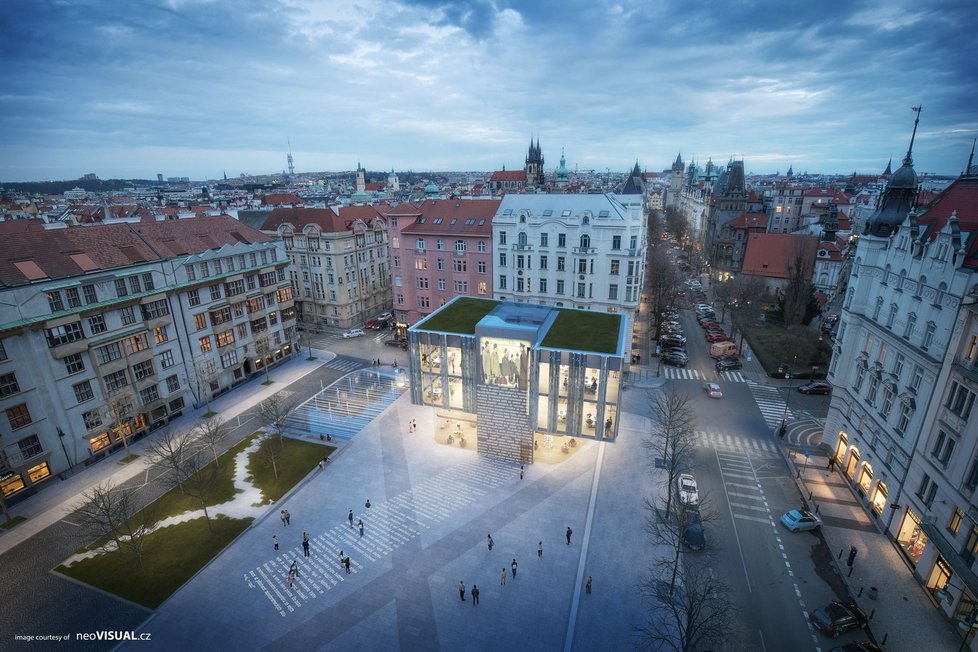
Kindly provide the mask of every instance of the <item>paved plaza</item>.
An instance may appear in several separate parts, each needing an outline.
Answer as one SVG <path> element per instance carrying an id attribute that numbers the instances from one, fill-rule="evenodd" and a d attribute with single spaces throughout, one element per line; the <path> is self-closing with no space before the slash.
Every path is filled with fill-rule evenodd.
<path id="1" fill-rule="evenodd" d="M 435 443 L 435 410 L 412 405 L 404 395 L 336 452 L 325 471 L 314 470 L 292 493 L 272 507 L 232 545 L 158 609 L 141 630 L 153 633 L 153 649 L 313 649 L 334 650 L 517 649 L 558 650 L 628 649 L 633 646 L 631 626 L 643 617 L 635 589 L 652 553 L 641 519 L 643 499 L 652 489 L 640 443 L 647 424 L 634 413 L 624 413 L 620 438 L 615 444 L 585 443 L 559 463 L 527 465 L 521 481 L 519 464 L 478 456 L 475 452 Z M 480 588 L 480 605 L 459 600 L 458 581 Z M 290 589 L 287 569 L 296 560 L 300 574 Z M 310 533 L 310 557 L 302 555 L 302 532 Z M 277 515 L 283 507 L 291 512 L 291 524 L 285 528 Z M 352 560 L 349 575 L 340 564 L 340 550 Z M 348 521 L 351 508 L 356 526 L 363 520 L 364 536 Z M 587 576 L 593 576 L 593 593 L 583 592 Z M 282 550 L 273 551 L 272 535 L 278 535 Z M 417 419 L 417 432 L 409 433 L 408 420 Z M 574 531 L 569 546 L 564 535 L 568 526 Z M 632 392 L 631 400 L 644 400 L 644 392 Z M 515 579 L 510 568 L 514 558 L 519 563 Z M 487 533 L 496 544 L 489 552 Z M 505 568 L 507 584 L 499 583 Z"/>

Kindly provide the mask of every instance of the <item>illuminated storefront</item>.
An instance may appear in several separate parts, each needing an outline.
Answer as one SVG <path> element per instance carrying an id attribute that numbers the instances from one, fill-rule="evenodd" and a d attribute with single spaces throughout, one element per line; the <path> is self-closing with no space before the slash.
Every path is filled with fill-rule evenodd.
<path id="1" fill-rule="evenodd" d="M 576 447 L 575 438 L 614 440 L 618 431 L 618 409 L 626 342 L 626 321 L 619 315 L 459 297 L 409 329 L 409 368 L 412 402 L 440 409 L 456 422 L 445 438 L 467 425 L 475 429 L 479 453 L 530 462 L 537 447 Z"/>
<path id="2" fill-rule="evenodd" d="M 855 472 L 859 461 L 860 454 L 857 448 L 853 445 L 848 460 L 845 467 L 845 474 L 850 480 L 854 480 L 855 476 Z"/>
<path id="3" fill-rule="evenodd" d="M 868 494 L 873 477 L 873 470 L 871 465 L 869 462 L 865 462 L 862 466 L 859 476 L 859 480 L 857 485 L 859 493 L 864 497 Z"/>
<path id="4" fill-rule="evenodd" d="M 901 549 L 910 560 L 916 565 L 920 560 L 928 541 L 926 536 L 921 527 L 920 518 L 913 510 L 908 508 L 906 512 L 897 535 L 897 541 Z"/>
<path id="5" fill-rule="evenodd" d="M 871 507 L 874 513 L 878 516 L 882 514 L 887 502 L 888 491 L 887 486 L 881 479 L 877 484 L 871 502 Z"/>

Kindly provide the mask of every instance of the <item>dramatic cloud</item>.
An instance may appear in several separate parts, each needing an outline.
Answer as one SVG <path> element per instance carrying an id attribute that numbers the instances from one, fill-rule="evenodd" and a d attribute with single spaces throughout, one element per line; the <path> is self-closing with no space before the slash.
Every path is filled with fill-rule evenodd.
<path id="1" fill-rule="evenodd" d="M 978 15 L 971 0 L 795 3 L 773 0 L 708 3 L 638 0 L 431 0 L 328 2 L 317 0 L 145 0 L 124 5 L 108 0 L 11 0 L 0 4 L 0 57 L 5 73 L 0 98 L 0 181 L 73 178 L 92 171 L 103 177 L 189 176 L 199 179 L 282 171 L 290 140 L 298 171 L 353 169 L 358 161 L 370 170 L 485 170 L 520 166 L 530 137 L 539 138 L 550 167 L 564 147 L 571 168 L 626 170 L 637 160 L 649 170 L 663 169 L 681 152 L 686 160 L 744 158 L 749 171 L 874 172 L 905 154 L 916 104 L 924 105 L 914 156 L 918 173 L 959 174 L 978 130 L 974 88 L 978 88 Z"/>

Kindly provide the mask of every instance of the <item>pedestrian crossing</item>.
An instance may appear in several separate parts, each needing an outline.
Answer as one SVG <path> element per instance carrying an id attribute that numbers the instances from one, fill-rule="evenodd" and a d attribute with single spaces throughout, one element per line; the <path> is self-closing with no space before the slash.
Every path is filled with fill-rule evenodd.
<path id="1" fill-rule="evenodd" d="M 791 400 L 786 398 L 790 389 L 771 386 L 748 380 L 747 384 L 764 419 L 767 426 L 773 429 L 779 427 L 783 419 L 790 421 L 797 417 L 786 404 L 786 399 L 789 404 Z"/>
<path id="2" fill-rule="evenodd" d="M 359 361 L 346 358 L 338 357 L 323 365 L 323 366 L 345 372 L 353 371 L 364 367 L 363 363 Z"/>
<path id="3" fill-rule="evenodd" d="M 470 504 L 514 477 L 514 465 L 493 458 L 481 457 L 453 467 L 433 477 L 416 484 L 411 488 L 354 515 L 354 521 L 349 521 L 346 514 L 338 515 L 339 523 L 318 534 L 310 532 L 310 556 L 304 557 L 301 544 L 273 553 L 274 557 L 244 575 L 247 587 L 262 592 L 280 616 L 285 617 L 334 589 L 342 589 L 345 582 L 377 563 L 384 563 L 394 552 L 434 526 L 449 520 Z M 289 585 L 288 570 L 293 561 L 302 559 L 294 585 Z M 352 560 L 349 574 L 341 564 L 341 552 Z M 362 520 L 364 528 L 363 536 L 354 526 Z"/>
<path id="4" fill-rule="evenodd" d="M 723 372 L 718 374 L 714 372 L 706 373 L 701 372 L 695 369 L 671 367 L 663 366 L 661 370 L 661 377 L 668 379 L 675 380 L 719 381 L 738 382 L 747 382 L 747 380 L 740 371 L 731 371 Z"/>
<path id="5" fill-rule="evenodd" d="M 696 445 L 702 448 L 710 448 L 727 453 L 737 453 L 757 458 L 766 458 L 775 457 L 780 458 L 780 453 L 777 445 L 773 439 L 760 439 L 732 434 L 728 432 L 717 430 L 696 430 L 695 435 Z"/>
<path id="6" fill-rule="evenodd" d="M 716 454 L 730 512 L 734 519 L 775 526 L 763 488 L 758 479 L 750 457 L 746 457 L 734 453 L 722 452 L 718 450 Z"/>

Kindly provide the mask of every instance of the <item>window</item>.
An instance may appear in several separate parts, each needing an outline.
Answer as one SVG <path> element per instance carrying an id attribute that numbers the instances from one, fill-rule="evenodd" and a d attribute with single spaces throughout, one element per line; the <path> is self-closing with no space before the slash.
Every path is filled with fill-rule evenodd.
<path id="1" fill-rule="evenodd" d="M 436 250 L 444 250 L 444 240 L 440 239 L 436 239 Z"/>
<path id="2" fill-rule="evenodd" d="M 168 327 L 165 325 L 153 329 L 154 337 L 156 343 L 159 344 L 166 342 L 169 338 L 168 333 Z"/>
<path id="3" fill-rule="evenodd" d="M 88 318 L 88 322 L 90 333 L 93 335 L 104 332 L 107 330 L 103 315 L 99 314 Z"/>
<path id="4" fill-rule="evenodd" d="M 487 283 L 484 281 L 478 281 L 478 295 L 486 295 L 488 292 Z"/>
<path id="5" fill-rule="evenodd" d="M 556 294 L 561 295 L 563 295 L 565 291 L 564 286 L 564 281 L 562 280 L 557 280 L 556 283 Z"/>
<path id="6" fill-rule="evenodd" d="M 590 249 L 590 238 L 588 234 L 584 234 L 580 236 L 579 245 L 581 249 Z"/>
<path id="7" fill-rule="evenodd" d="M 919 390 L 920 385 L 922 381 L 923 371 L 920 367 L 915 365 L 912 377 L 910 382 L 909 389 L 915 393 Z"/>
<path id="8" fill-rule="evenodd" d="M 502 267 L 506 267 L 507 265 L 507 256 L 505 252 L 500 252 L 499 255 L 499 266 Z"/>
<path id="9" fill-rule="evenodd" d="M 507 277 L 504 275 L 500 275 L 499 278 L 499 289 L 504 290 L 508 289 L 507 288 Z"/>
<path id="10" fill-rule="evenodd" d="M 243 278 L 236 280 L 225 283 L 225 295 L 229 297 L 245 293 L 245 286 Z"/>
<path id="11" fill-rule="evenodd" d="M 430 308 L 430 299 L 427 297 L 417 297 L 418 308 Z"/>
<path id="12" fill-rule="evenodd" d="M 936 330 L 936 326 L 934 322 L 928 322 L 925 333 L 922 343 L 922 347 L 925 351 L 930 347 L 933 342 L 934 337 Z"/>
<path id="13" fill-rule="evenodd" d="M 132 294 L 137 294 L 142 292 L 140 277 L 134 275 L 127 278 L 130 289 Z"/>
<path id="14" fill-rule="evenodd" d="M 916 494 L 923 502 L 925 506 L 930 507 L 933 502 L 936 495 L 937 487 L 936 483 L 932 481 L 930 477 L 926 474 L 924 474 L 921 484 Z"/>
<path id="15" fill-rule="evenodd" d="M 610 284 L 609 287 L 609 291 L 608 296 L 609 300 L 617 300 L 618 296 L 618 284 Z"/>
<path id="16" fill-rule="evenodd" d="M 79 323 L 76 322 L 52 328 L 46 330 L 48 345 L 52 348 L 67 343 L 79 340 L 83 338 L 82 330 Z"/>
<path id="17" fill-rule="evenodd" d="M 446 288 L 446 283 L 445 279 L 439 278 L 437 282 L 437 286 L 439 290 L 444 291 Z"/>
<path id="18" fill-rule="evenodd" d="M 123 297 L 128 295 L 129 293 L 124 279 L 115 279 L 114 283 L 116 291 L 117 297 Z"/>
<path id="19" fill-rule="evenodd" d="M 898 353 L 895 358 L 892 372 L 897 378 L 898 381 L 901 376 L 905 365 L 905 356 Z"/>
<path id="20" fill-rule="evenodd" d="M 521 254 L 516 256 L 516 267 L 521 270 L 526 268 L 526 256 Z"/>
<path id="21" fill-rule="evenodd" d="M 26 404 L 20 404 L 6 409 L 5 412 L 12 430 L 15 430 L 31 423 L 32 421 L 29 411 Z"/>
<path id="22" fill-rule="evenodd" d="M 137 381 L 152 376 L 155 372 L 153 365 L 152 360 L 146 360 L 133 365 L 133 371 L 134 377 Z"/>
<path id="23" fill-rule="evenodd" d="M 212 350 L 212 346 L 211 341 L 209 336 L 205 336 L 198 339 L 198 345 L 201 352 L 204 353 L 210 352 Z"/>
<path id="24" fill-rule="evenodd" d="M 416 287 L 419 289 L 428 289 L 429 285 L 429 279 L 426 277 L 416 277 Z"/>
<path id="25" fill-rule="evenodd" d="M 900 415 L 895 430 L 902 435 L 905 433 L 911 419 L 913 410 L 910 403 L 906 401 L 901 401 Z"/>
<path id="26" fill-rule="evenodd" d="M 975 394 L 969 390 L 958 382 L 952 381 L 951 388 L 945 406 L 952 412 L 966 420 L 969 418 L 974 402 Z"/>
<path id="27" fill-rule="evenodd" d="M 562 233 L 558 234 L 558 244 L 557 246 L 562 248 L 567 246 L 566 245 L 566 234 Z"/>
<path id="28" fill-rule="evenodd" d="M 502 245 L 506 245 L 507 241 L 507 236 L 505 231 L 500 231 L 499 234 L 499 244 Z"/>
<path id="29" fill-rule="evenodd" d="M 103 423 L 101 415 L 98 410 L 91 410 L 82 414 L 85 428 L 89 430 L 99 427 Z"/>
<path id="30" fill-rule="evenodd" d="M 892 328 L 895 321 L 898 309 L 896 304 L 891 304 L 886 322 L 886 328 Z"/>
<path id="31" fill-rule="evenodd" d="M 876 373 L 872 374 L 867 395 L 867 402 L 871 405 L 875 405 L 878 388 L 880 382 L 880 378 L 875 374 Z"/>
<path id="32" fill-rule="evenodd" d="M 477 270 L 479 274 L 485 274 L 486 272 L 486 261 L 482 260 L 480 260 L 477 264 Z"/>
<path id="33" fill-rule="evenodd" d="M 557 256 L 557 271 L 565 271 L 565 257 L 561 256 Z"/>
<path id="34" fill-rule="evenodd" d="M 175 375 L 171 375 L 165 379 L 167 387 L 168 393 L 172 393 L 178 391 L 180 387 L 179 377 Z"/>
<path id="35" fill-rule="evenodd" d="M 234 343 L 235 341 L 233 329 L 228 329 L 228 330 L 220 332 L 216 334 L 217 345 L 220 347 L 227 346 Z"/>
<path id="36" fill-rule="evenodd" d="M 102 377 L 109 395 L 113 394 L 123 387 L 128 386 L 129 382 L 125 369 Z"/>
<path id="37" fill-rule="evenodd" d="M 250 322 L 252 334 L 260 333 L 268 329 L 267 319 L 263 317 Z"/>
<path id="38" fill-rule="evenodd" d="M 97 297 L 95 289 L 95 286 L 91 284 L 87 284 L 82 287 L 84 298 L 86 304 L 97 303 Z"/>
<path id="39" fill-rule="evenodd" d="M 170 350 L 161 352 L 160 356 L 161 368 L 167 368 L 173 366 L 174 364 L 172 353 Z"/>
<path id="40" fill-rule="evenodd" d="M 612 237 L 612 247 L 611 245 L 612 250 L 621 250 L 621 235 L 616 235 Z"/>
<path id="41" fill-rule="evenodd" d="M 960 527 L 963 521 L 964 514 L 960 508 L 956 508 L 950 519 L 947 526 L 948 531 L 953 535 L 957 535 L 960 529 Z"/>
<path id="42" fill-rule="evenodd" d="M 970 566 L 978 553 L 978 526 L 973 526 L 963 549 L 961 555 L 966 564 Z"/>
<path id="43" fill-rule="evenodd" d="M 956 445 L 956 440 L 943 430 L 940 430 L 931 451 L 931 455 L 946 468 L 947 467 Z"/>
<path id="44" fill-rule="evenodd" d="M 212 310 L 210 313 L 210 321 L 213 326 L 217 326 L 231 321 L 231 310 L 229 305 L 216 310 Z"/>
<path id="45" fill-rule="evenodd" d="M 456 280 L 454 283 L 454 288 L 456 293 L 467 293 L 468 289 L 467 288 L 467 281 L 462 281 Z"/>
<path id="46" fill-rule="evenodd" d="M 859 363 L 857 369 L 856 377 L 854 381 L 853 386 L 856 392 L 861 392 L 861 387 L 864 381 L 866 372 L 866 367 Z"/>
<path id="47" fill-rule="evenodd" d="M 68 374 L 72 374 L 77 373 L 85 369 L 84 361 L 81 354 L 73 354 L 65 357 L 63 360 Z"/>
<path id="48" fill-rule="evenodd" d="M 891 411 L 894 397 L 894 393 L 892 385 L 887 384 L 884 388 L 883 400 L 879 411 L 883 419 L 887 419 Z"/>
<path id="49" fill-rule="evenodd" d="M 74 308 L 80 307 L 82 304 L 78 289 L 76 288 L 68 288 L 66 291 L 67 302 L 69 307 Z"/>
<path id="50" fill-rule="evenodd" d="M 465 253 L 466 247 L 465 241 L 461 240 L 455 240 L 455 249 L 456 253 Z"/>
<path id="51" fill-rule="evenodd" d="M 241 339 L 248 337 L 248 323 L 243 323 L 238 325 L 237 326 L 237 330 L 238 338 Z"/>
<path id="52" fill-rule="evenodd" d="M 540 234 L 540 247 L 547 247 L 548 245 L 548 233 L 545 233 L 545 232 Z"/>
<path id="53" fill-rule="evenodd" d="M 910 313 L 907 318 L 907 322 L 902 336 L 906 339 L 910 338 L 913 332 L 915 325 L 916 321 L 916 317 L 915 313 Z"/>
<path id="54" fill-rule="evenodd" d="M 966 480 L 966 486 L 973 492 L 978 486 L 978 456 L 972 462 L 970 470 Z"/>
<path id="55" fill-rule="evenodd" d="M 637 249 L 637 236 L 633 235 L 631 236 L 630 237 L 630 244 L 629 246 L 631 250 L 633 250 Z"/>
<path id="56" fill-rule="evenodd" d="M 222 298 L 222 286 L 219 284 L 209 285 L 208 288 L 210 299 L 212 301 Z"/>
<path id="57" fill-rule="evenodd" d="M 145 333 L 141 333 L 124 339 L 121 342 L 127 354 L 133 354 L 148 348 L 148 341 Z"/>
<path id="58" fill-rule="evenodd" d="M 540 256 L 539 263 L 539 269 L 544 270 L 546 270 L 548 265 L 548 260 L 547 256 L 543 255 L 544 256 Z"/>
<path id="59" fill-rule="evenodd" d="M 90 381 L 87 380 L 72 386 L 77 403 L 82 403 L 94 398 L 94 395 Z"/>
<path id="60" fill-rule="evenodd" d="M 582 258 L 578 260 L 578 273 L 583 274 L 587 273 L 587 259 Z"/>
<path id="61" fill-rule="evenodd" d="M 132 306 L 128 306 L 121 309 L 120 312 L 123 325 L 130 325 L 136 322 L 135 311 Z"/>
<path id="62" fill-rule="evenodd" d="M 142 314 L 144 320 L 155 319 L 170 314 L 168 304 L 166 300 L 159 300 L 141 306 Z"/>
<path id="63" fill-rule="evenodd" d="M 576 298 L 585 298 L 586 296 L 585 292 L 586 292 L 586 283 L 577 283 L 577 291 Z"/>
<path id="64" fill-rule="evenodd" d="M 467 261 L 464 259 L 455 259 L 454 262 L 454 271 L 457 273 L 463 273 L 467 272 Z"/>
<path id="65" fill-rule="evenodd" d="M 199 294 L 198 290 L 190 290 L 187 294 L 188 298 L 188 302 L 190 306 L 195 306 L 200 305 L 201 301 L 200 302 Z"/>
<path id="66" fill-rule="evenodd" d="M 140 400 L 143 405 L 147 405 L 159 400 L 160 396 L 158 390 L 157 385 L 154 384 L 144 389 L 139 392 Z"/>
<path id="67" fill-rule="evenodd" d="M 882 306 L 884 301 L 882 297 L 877 297 L 874 308 L 872 317 L 873 321 L 878 321 Z"/>
<path id="68" fill-rule="evenodd" d="M 610 275 L 620 275 L 620 261 L 616 259 L 610 261 Z"/>
<path id="69" fill-rule="evenodd" d="M 540 279 L 539 282 L 539 292 L 542 293 L 546 293 L 547 291 L 547 279 Z"/>
<path id="70" fill-rule="evenodd" d="M 485 253 L 486 251 L 486 246 L 487 248 L 485 241 L 480 240 L 478 243 L 477 247 L 477 251 L 481 253 Z"/>
<path id="71" fill-rule="evenodd" d="M 236 350 L 231 350 L 221 356 L 221 362 L 223 368 L 227 368 L 232 366 L 238 363 L 238 355 Z M 170 392 L 175 391 L 171 389 Z"/>
<path id="72" fill-rule="evenodd" d="M 415 261 L 415 268 L 418 270 L 427 270 L 427 258 L 416 258 Z"/>
<path id="73" fill-rule="evenodd" d="M 155 282 L 154 284 L 152 273 L 144 273 L 141 278 L 144 286 L 147 291 L 155 290 Z"/>

